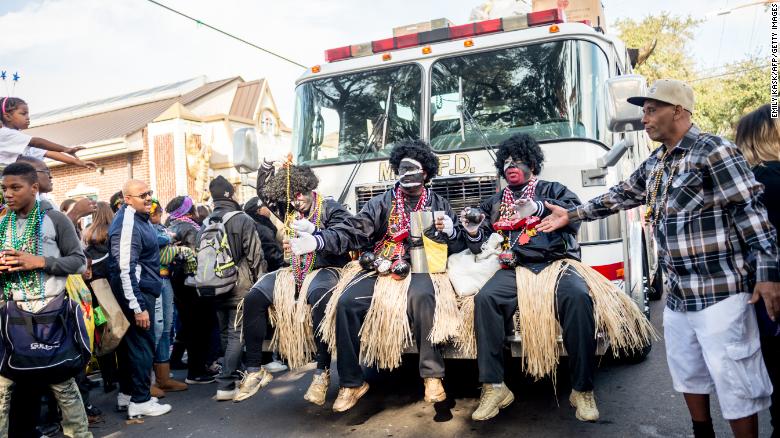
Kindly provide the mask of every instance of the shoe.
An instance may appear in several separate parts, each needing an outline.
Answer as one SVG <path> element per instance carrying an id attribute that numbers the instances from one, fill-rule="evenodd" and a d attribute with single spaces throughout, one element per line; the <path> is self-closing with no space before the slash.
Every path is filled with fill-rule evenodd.
<path id="1" fill-rule="evenodd" d="M 96 407 L 90 404 L 85 406 L 85 411 L 87 415 L 88 421 L 90 425 L 103 422 L 102 411 Z"/>
<path id="2" fill-rule="evenodd" d="M 159 388 L 164 391 L 173 392 L 182 391 L 188 388 L 186 383 L 177 381 L 170 378 L 170 363 L 154 363 L 154 371 L 156 378 L 156 383 Z"/>
<path id="3" fill-rule="evenodd" d="M 424 381 L 425 392 L 424 393 L 424 400 L 427 402 L 432 403 L 444 401 L 446 398 L 446 393 L 442 384 L 442 378 L 425 378 Z"/>
<path id="4" fill-rule="evenodd" d="M 186 384 L 208 384 L 213 383 L 215 382 L 215 378 L 213 376 L 209 375 L 205 374 L 207 375 L 203 375 L 191 378 L 189 377 L 186 378 L 185 381 Z"/>
<path id="5" fill-rule="evenodd" d="M 168 404 L 159 404 L 157 400 L 153 399 L 148 400 L 148 401 L 141 403 L 130 402 L 127 411 L 128 415 L 128 419 L 132 419 L 141 418 L 145 416 L 159 416 L 167 413 L 171 410 L 171 406 Z"/>
<path id="6" fill-rule="evenodd" d="M 569 400 L 572 407 L 576 407 L 576 418 L 581 421 L 590 422 L 596 422 L 599 418 L 599 413 L 594 396 L 593 391 L 580 392 L 575 390 L 572 390 Z"/>
<path id="7" fill-rule="evenodd" d="M 158 387 L 156 383 L 150 386 L 150 392 L 151 396 L 158 398 L 158 399 L 163 398 L 166 396 L 165 391 L 164 391 Z"/>
<path id="8" fill-rule="evenodd" d="M 329 387 L 330 377 L 330 370 L 326 370 L 318 374 L 315 374 L 311 383 L 304 397 L 305 400 L 319 406 L 325 405 L 326 395 Z"/>
<path id="9" fill-rule="evenodd" d="M 36 429 L 41 436 L 41 438 L 48 437 L 54 437 L 58 435 L 63 430 L 61 425 L 58 421 L 54 423 L 50 423 L 41 425 L 36 427 Z"/>
<path id="10" fill-rule="evenodd" d="M 334 403 L 333 408 L 333 412 L 344 412 L 354 407 L 360 398 L 366 394 L 369 389 L 369 384 L 365 382 L 359 387 L 354 388 L 340 387 L 337 398 Z"/>
<path id="11" fill-rule="evenodd" d="M 482 421 L 490 419 L 496 416 L 499 412 L 499 410 L 508 407 L 514 400 L 514 395 L 503 382 L 501 385 L 497 387 L 492 384 L 483 384 L 482 391 L 479 404 L 476 410 L 472 414 L 472 419 L 476 421 Z"/>
<path id="12" fill-rule="evenodd" d="M 234 402 L 241 402 L 253 396 L 261 389 L 268 385 L 272 381 L 273 377 L 270 372 L 263 368 L 258 371 L 252 372 L 242 372 L 242 378 L 238 384 L 237 391 L 233 399 Z"/>
<path id="13" fill-rule="evenodd" d="M 116 409 L 119 412 L 127 411 L 129 405 L 131 401 L 131 395 L 124 394 L 119 392 L 117 396 L 117 400 Z M 152 397 L 152 400 L 157 401 L 159 400 L 155 397 Z"/>
<path id="14" fill-rule="evenodd" d="M 275 373 L 285 371 L 289 368 L 288 367 L 287 365 L 280 361 L 272 361 L 267 364 L 263 365 L 263 369 L 264 368 L 271 373 Z"/>
<path id="15" fill-rule="evenodd" d="M 214 362 L 211 366 L 207 367 L 206 372 L 207 374 L 215 376 L 219 375 L 222 371 L 222 365 L 217 362 Z"/>
<path id="16" fill-rule="evenodd" d="M 235 397 L 238 392 L 237 388 L 232 390 L 217 390 L 217 392 L 215 398 L 218 401 L 223 401 L 234 400 Z"/>

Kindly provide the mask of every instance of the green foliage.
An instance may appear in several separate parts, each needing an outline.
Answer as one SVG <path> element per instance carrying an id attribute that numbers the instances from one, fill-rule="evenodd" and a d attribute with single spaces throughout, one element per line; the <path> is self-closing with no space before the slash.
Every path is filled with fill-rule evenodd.
<path id="1" fill-rule="evenodd" d="M 640 21 L 629 19 L 619 19 L 614 26 L 627 47 L 639 49 L 638 63 L 634 72 L 644 75 L 650 83 L 660 78 L 672 78 L 688 81 L 694 87 L 696 104 L 694 120 L 702 130 L 733 139 L 734 135 L 734 127 L 741 117 L 761 105 L 769 102 L 769 66 L 758 58 L 735 63 L 713 73 L 707 74 L 697 74 L 695 62 L 689 51 L 689 45 L 700 22 L 688 16 L 672 15 L 666 11 L 657 16 L 647 16 Z"/>

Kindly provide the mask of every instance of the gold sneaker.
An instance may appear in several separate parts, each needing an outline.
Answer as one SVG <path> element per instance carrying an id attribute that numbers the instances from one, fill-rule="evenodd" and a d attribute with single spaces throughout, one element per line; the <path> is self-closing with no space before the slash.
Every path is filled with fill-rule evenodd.
<path id="1" fill-rule="evenodd" d="M 472 419 L 476 421 L 482 421 L 490 419 L 496 416 L 500 410 L 510 405 L 514 400 L 514 395 L 503 382 L 498 388 L 492 384 L 483 384 L 482 391 L 479 404 L 476 410 L 472 414 Z"/>
<path id="2" fill-rule="evenodd" d="M 330 370 L 325 370 L 324 372 L 314 375 L 313 379 L 304 397 L 305 400 L 319 406 L 325 405 L 326 395 L 329 387 L 330 375 Z"/>
<path id="3" fill-rule="evenodd" d="M 594 396 L 593 391 L 580 392 L 575 390 L 572 390 L 569 400 L 572 407 L 576 407 L 576 418 L 581 421 L 592 422 L 599 420 L 599 413 Z"/>
<path id="4" fill-rule="evenodd" d="M 333 406 L 333 411 L 338 412 L 344 412 L 354 407 L 358 400 L 367 393 L 369 386 L 365 381 L 361 387 L 353 388 L 341 387 Z"/>
<path id="5" fill-rule="evenodd" d="M 254 372 L 241 372 L 242 378 L 237 387 L 237 390 L 233 398 L 233 402 L 241 402 L 253 396 L 261 389 L 268 385 L 273 378 L 270 372 L 262 368 L 258 371 Z"/>
<path id="6" fill-rule="evenodd" d="M 446 398 L 446 393 L 444 388 L 442 384 L 442 378 L 424 378 L 424 385 L 425 389 L 424 396 L 424 400 L 427 402 L 432 403 L 444 401 Z"/>

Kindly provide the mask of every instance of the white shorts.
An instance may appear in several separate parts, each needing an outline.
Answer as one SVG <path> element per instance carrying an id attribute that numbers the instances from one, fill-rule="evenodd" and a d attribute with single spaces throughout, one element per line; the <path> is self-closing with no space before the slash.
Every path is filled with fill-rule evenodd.
<path id="1" fill-rule="evenodd" d="M 750 294 L 739 293 L 701 311 L 677 312 L 665 308 L 663 320 L 667 359 L 675 390 L 682 393 L 697 394 L 711 394 L 714 390 L 717 394 L 723 416 L 726 420 L 733 420 L 749 416 L 769 407 L 771 403 L 770 397 L 773 389 L 761 354 L 759 334 L 753 305 L 749 304 Z"/>

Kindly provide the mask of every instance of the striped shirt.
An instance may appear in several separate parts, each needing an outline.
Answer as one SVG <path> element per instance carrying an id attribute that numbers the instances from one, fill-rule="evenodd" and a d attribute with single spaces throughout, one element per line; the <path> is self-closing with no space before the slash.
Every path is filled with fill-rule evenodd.
<path id="1" fill-rule="evenodd" d="M 618 183 L 606 193 L 569 212 L 570 220 L 593 220 L 648 203 L 655 188 L 655 170 L 663 167 L 654 208 L 660 212 L 654 229 L 660 264 L 665 275 L 667 291 L 667 306 L 674 311 L 699 311 L 735 294 L 752 292 L 753 282 L 780 281 L 775 231 L 768 220 L 766 209 L 758 199 L 764 188 L 756 180 L 738 148 L 726 139 L 702 132 L 693 124 L 679 144 L 664 157 L 665 145 L 660 147 L 625 181 Z"/>

